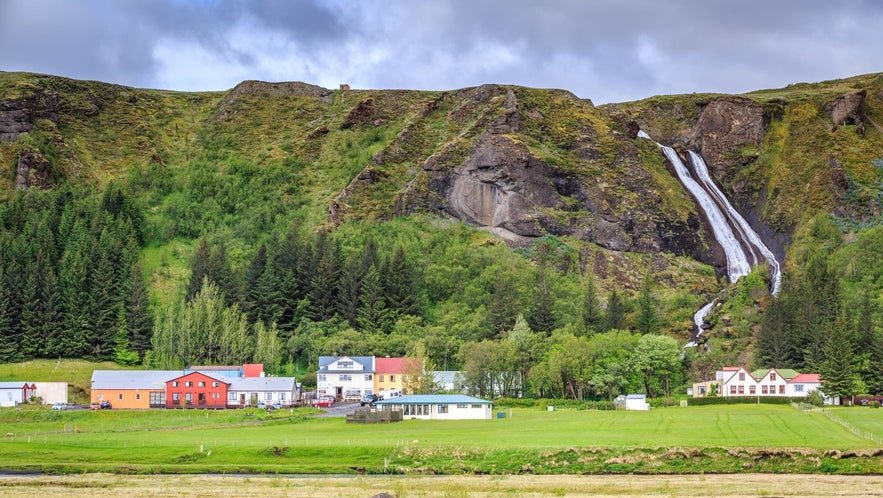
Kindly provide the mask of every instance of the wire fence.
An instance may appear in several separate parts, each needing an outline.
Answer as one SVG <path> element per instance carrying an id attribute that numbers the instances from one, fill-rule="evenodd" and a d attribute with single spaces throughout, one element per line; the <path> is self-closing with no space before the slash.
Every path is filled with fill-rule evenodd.
<path id="1" fill-rule="evenodd" d="M 878 437 L 877 435 L 868 431 L 858 427 L 853 424 L 842 419 L 823 407 L 819 407 L 802 402 L 798 408 L 805 412 L 822 412 L 827 418 L 841 426 L 858 437 L 872 441 L 883 446 L 883 438 Z"/>

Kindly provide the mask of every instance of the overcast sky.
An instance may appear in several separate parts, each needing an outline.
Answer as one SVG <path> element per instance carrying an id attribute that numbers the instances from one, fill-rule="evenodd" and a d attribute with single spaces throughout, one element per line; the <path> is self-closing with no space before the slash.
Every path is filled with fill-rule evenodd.
<path id="1" fill-rule="evenodd" d="M 883 71 L 883 1 L 857 0 L 285 0 L 0 0 L 0 71 L 28 71 L 142 87 L 181 90 L 226 90 L 243 80 L 302 81 L 332 88 L 347 82 L 354 88 L 453 89 L 487 83 L 563 88 L 599 103 L 634 100 L 660 94 L 703 92 L 736 93 Z"/>

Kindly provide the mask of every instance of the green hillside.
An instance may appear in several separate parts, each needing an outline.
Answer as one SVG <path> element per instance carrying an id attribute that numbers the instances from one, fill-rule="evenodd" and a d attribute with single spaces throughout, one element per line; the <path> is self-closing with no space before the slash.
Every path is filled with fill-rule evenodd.
<path id="1" fill-rule="evenodd" d="M 190 93 L 140 89 L 26 73 L 0 73 L 0 268 L 4 280 L 0 293 L 0 362 L 59 356 L 169 366 L 191 361 L 263 360 L 271 369 L 302 368 L 321 354 L 403 354 L 422 349 L 439 368 L 468 365 L 479 344 L 494 344 L 487 353 L 511 360 L 509 336 L 521 314 L 531 331 L 528 359 L 518 370 L 552 371 L 556 346 L 592 347 L 594 335 L 616 330 L 665 335 L 682 345 L 691 333 L 693 311 L 715 296 L 723 303 L 710 317 L 710 354 L 691 351 L 670 380 L 679 384 L 706 374 L 709 365 L 741 362 L 816 369 L 822 366 L 826 339 L 838 320 L 858 352 L 879 343 L 882 278 L 879 267 L 883 163 L 883 75 L 759 91 L 744 96 L 692 95 L 655 97 L 638 102 L 597 107 L 565 91 L 494 85 L 440 92 L 385 90 L 330 90 L 302 83 L 244 82 L 228 92 Z M 699 149 L 717 159 L 712 171 L 727 193 L 785 258 L 786 282 L 781 299 L 770 298 L 765 267 L 734 286 L 727 286 L 712 236 L 695 205 L 650 142 L 633 137 L 638 126 L 660 142 Z M 805 310 L 821 282 L 832 282 L 824 314 L 806 316 Z M 585 395 L 602 391 L 589 380 L 610 357 L 599 355 L 577 383 Z M 539 394 L 565 394 L 538 380 L 524 388 Z M 839 97 L 864 90 L 859 107 L 837 104 Z M 619 388 L 645 385 L 634 371 L 621 379 Z M 741 134 L 732 124 L 746 116 L 756 135 Z M 805 330 L 814 330 L 815 353 L 803 351 Z M 782 353 L 772 354 L 772 331 L 781 331 Z M 765 310 L 789 303 L 778 323 Z M 870 380 L 873 362 L 868 354 L 860 376 Z M 715 121 L 705 112 L 717 105 L 723 117 Z M 574 372 L 558 372 L 565 385 Z"/>

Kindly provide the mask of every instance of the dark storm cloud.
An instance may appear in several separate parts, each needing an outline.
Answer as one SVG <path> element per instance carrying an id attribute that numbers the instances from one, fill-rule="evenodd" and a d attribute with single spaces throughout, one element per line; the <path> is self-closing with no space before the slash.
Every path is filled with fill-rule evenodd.
<path id="1" fill-rule="evenodd" d="M 742 92 L 802 81 L 815 81 L 883 70 L 879 47 L 883 46 L 883 1 L 764 0 L 732 1 L 688 0 L 665 2 L 646 0 L 363 0 L 267 1 L 223 0 L 100 1 L 96 0 L 7 0 L 0 2 L 0 69 L 28 70 L 142 86 L 157 86 L 184 90 L 229 88 L 242 79 L 297 80 L 331 86 L 344 81 L 359 87 L 449 89 L 490 82 L 564 88 L 599 102 L 634 99 L 662 93 L 705 92 Z"/>

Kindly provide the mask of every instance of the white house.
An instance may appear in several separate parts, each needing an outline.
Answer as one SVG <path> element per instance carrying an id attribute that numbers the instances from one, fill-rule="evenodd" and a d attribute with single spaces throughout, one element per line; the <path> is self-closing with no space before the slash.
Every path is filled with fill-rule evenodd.
<path id="1" fill-rule="evenodd" d="M 401 411 L 404 419 L 441 420 L 492 419 L 493 402 L 465 395 L 407 395 L 378 401 L 375 405 L 381 410 Z"/>
<path id="2" fill-rule="evenodd" d="M 290 406 L 300 398 L 299 387 L 294 377 L 238 377 L 226 379 L 229 381 L 227 407 L 242 407 L 256 404 L 262 401 L 269 404 L 278 402 L 284 406 Z"/>
<path id="3" fill-rule="evenodd" d="M 743 367 L 725 367 L 716 372 L 715 379 L 693 384 L 692 397 L 701 397 L 709 395 L 714 391 L 716 395 L 726 397 L 768 397 L 772 396 L 805 397 L 809 392 L 820 389 L 821 383 L 819 374 L 809 373 L 802 374 L 792 369 L 761 369 L 750 372 Z"/>
<path id="4" fill-rule="evenodd" d="M 338 399 L 358 400 L 365 394 L 373 393 L 374 387 L 374 356 L 345 356 L 339 357 L 319 356 L 319 369 L 317 373 L 317 395 L 331 395 Z"/>

